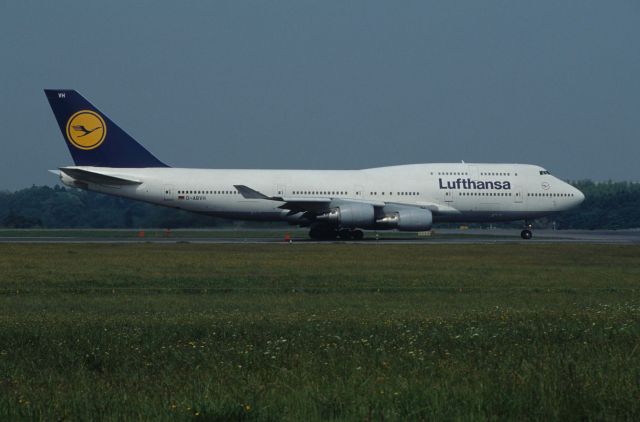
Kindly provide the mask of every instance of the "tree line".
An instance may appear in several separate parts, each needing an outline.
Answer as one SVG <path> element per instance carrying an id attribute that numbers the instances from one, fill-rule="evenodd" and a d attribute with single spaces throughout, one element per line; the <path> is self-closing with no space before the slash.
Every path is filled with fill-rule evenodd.
<path id="1" fill-rule="evenodd" d="M 619 229 L 640 228 L 640 183 L 626 182 L 595 182 L 588 180 L 572 182 L 570 183 L 585 194 L 585 201 L 578 207 L 547 219 L 556 221 L 558 229 Z"/>
<path id="2" fill-rule="evenodd" d="M 57 186 L 52 187 L 46 186 L 34 186 L 13 192 L 0 192 L 0 225 L 6 228 L 149 228 L 176 228 L 215 227 L 225 223 L 220 220 L 209 217 L 122 198 L 76 189 Z"/>
<path id="3" fill-rule="evenodd" d="M 56 185 L 52 187 L 44 186 L 34 186 L 13 192 L 0 192 L 0 226 L 7 228 L 175 228 L 218 227 L 247 224 L 187 212 L 126 199 Z M 537 221 L 536 227 L 553 226 L 559 229 L 617 229 L 640 228 L 640 183 L 622 182 L 595 182 L 586 180 L 571 183 L 585 194 L 586 199 L 578 208 Z"/>

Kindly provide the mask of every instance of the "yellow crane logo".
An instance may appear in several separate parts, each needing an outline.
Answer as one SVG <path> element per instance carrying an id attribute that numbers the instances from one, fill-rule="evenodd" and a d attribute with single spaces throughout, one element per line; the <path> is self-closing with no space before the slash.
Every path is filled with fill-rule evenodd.
<path id="1" fill-rule="evenodd" d="M 96 112 L 89 110 L 82 110 L 73 114 L 69 119 L 66 126 L 66 132 L 69 142 L 77 148 L 85 150 L 91 150 L 96 148 L 102 144 L 106 136 L 106 125 L 104 119 Z"/>

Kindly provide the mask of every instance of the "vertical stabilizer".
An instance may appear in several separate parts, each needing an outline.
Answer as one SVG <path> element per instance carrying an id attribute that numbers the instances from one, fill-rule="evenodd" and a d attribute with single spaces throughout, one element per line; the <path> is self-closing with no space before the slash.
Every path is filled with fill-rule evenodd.
<path id="1" fill-rule="evenodd" d="M 77 166 L 87 166 L 129 168 L 160 167 L 169 167 L 154 156 L 77 92 L 73 90 L 50 90 L 46 89 L 45 93 L 74 161 Z"/>

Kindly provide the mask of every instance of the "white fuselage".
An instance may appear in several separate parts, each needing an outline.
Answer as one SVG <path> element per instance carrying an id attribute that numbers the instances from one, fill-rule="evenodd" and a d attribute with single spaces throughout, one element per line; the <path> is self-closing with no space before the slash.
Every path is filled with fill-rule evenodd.
<path id="1" fill-rule="evenodd" d="M 352 200 L 387 204 L 417 206 L 431 210 L 434 222 L 452 221 L 465 222 L 502 221 L 532 219 L 568 209 L 581 203 L 585 197 L 579 190 L 551 175 L 540 166 L 519 164 L 438 163 L 405 165 L 356 170 L 224 170 L 165 168 L 125 168 L 67 167 L 95 171 L 113 176 L 136 179 L 141 184 L 111 186 L 107 184 L 79 183 L 64 174 L 61 180 L 66 184 L 100 192 L 209 215 L 238 219 L 297 222 L 291 212 L 280 207 L 284 202 L 243 197 L 234 186 L 244 185 L 269 197 L 284 197 L 297 200 L 308 198 L 329 198 L 337 200 Z"/>

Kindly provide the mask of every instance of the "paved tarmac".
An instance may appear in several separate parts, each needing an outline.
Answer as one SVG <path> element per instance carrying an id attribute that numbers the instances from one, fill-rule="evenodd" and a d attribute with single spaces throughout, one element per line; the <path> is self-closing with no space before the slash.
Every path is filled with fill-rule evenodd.
<path id="1" fill-rule="evenodd" d="M 365 239 L 358 241 L 316 241 L 304 238 L 293 238 L 292 243 L 298 244 L 339 243 L 362 244 L 488 244 L 511 243 L 533 244 L 540 243 L 579 243 L 602 244 L 640 244 L 640 230 L 557 230 L 534 230 L 534 237 L 530 240 L 524 240 L 519 237 L 520 230 L 512 229 L 479 230 L 437 229 L 432 236 L 423 236 L 407 237 L 407 234 L 400 234 L 396 237 L 391 233 L 387 233 L 377 241 L 374 232 L 365 233 Z M 251 237 L 251 231 L 246 231 L 246 237 L 232 237 L 222 234 L 218 237 L 214 234 L 209 237 L 183 235 L 179 237 L 129 237 L 53 236 L 42 235 L 30 237 L 18 236 L 0 236 L 0 243 L 23 243 L 66 244 L 76 243 L 89 244 L 112 244 L 157 243 L 170 244 L 183 243 L 206 244 L 286 244 L 283 231 L 282 237 L 278 236 L 279 231 L 274 231 L 274 237 Z"/>

